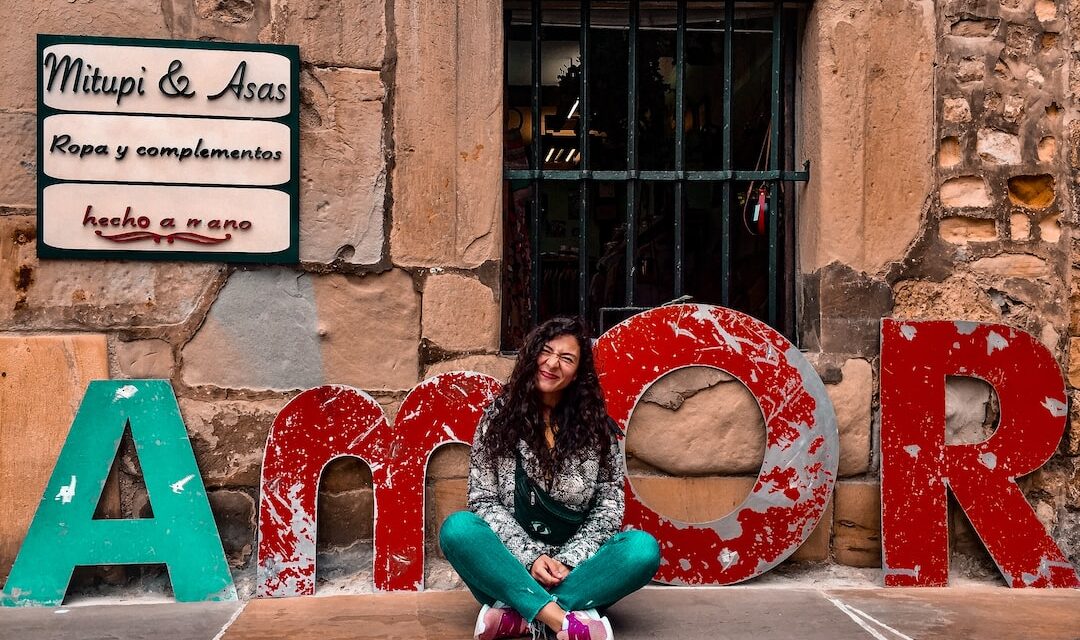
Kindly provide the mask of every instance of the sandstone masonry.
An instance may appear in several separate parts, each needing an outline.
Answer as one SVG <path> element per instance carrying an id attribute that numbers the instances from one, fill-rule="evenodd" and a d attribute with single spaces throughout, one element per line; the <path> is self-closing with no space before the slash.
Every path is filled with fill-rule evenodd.
<path id="1" fill-rule="evenodd" d="M 498 345 L 502 248 L 503 3 L 477 0 L 216 0 L 88 3 L 41 0 L 9 6 L 0 66 L 0 490 L 0 583 L 5 579 L 51 463 L 88 380 L 96 378 L 169 378 L 175 389 L 237 584 L 244 596 L 252 593 L 259 472 L 267 432 L 278 410 L 301 390 L 326 383 L 350 384 L 374 396 L 392 420 L 405 393 L 424 378 L 451 370 L 476 370 L 505 379 L 515 362 Z M 825 382 L 841 428 L 839 479 L 829 513 L 789 563 L 830 563 L 858 567 L 880 567 L 878 324 L 881 317 L 999 321 L 1031 332 L 1059 359 L 1072 397 L 1068 431 L 1052 461 L 1021 483 L 1038 516 L 1075 565 L 1080 563 L 1080 242 L 1076 234 L 1080 165 L 1080 45 L 1080 0 L 818 0 L 807 10 L 798 53 L 797 152 L 811 163 L 811 180 L 798 185 L 798 341 Z M 37 32 L 299 44 L 301 53 L 301 261 L 297 265 L 244 267 L 213 263 L 37 260 L 36 241 L 34 37 Z M 632 418 L 625 443 L 633 490 L 659 512 L 688 521 L 709 521 L 735 509 L 753 486 L 766 439 L 761 411 L 744 386 L 724 372 L 694 368 L 670 373 L 648 389 Z M 320 567 L 370 587 L 371 473 L 363 463 L 343 459 L 325 470 L 318 503 Z M 956 377 L 945 398 L 949 443 L 979 441 L 994 432 L 998 410 L 996 395 L 984 382 Z M 426 529 L 429 559 L 442 518 L 463 505 L 468 450 L 451 445 L 436 452 L 429 464 Z M 125 440 L 102 508 L 128 518 L 149 512 L 135 449 Z M 952 533 L 957 567 L 973 576 L 997 581 L 976 538 L 956 511 Z M 143 569 L 127 568 L 86 577 L 90 583 L 142 579 Z M 333 564 L 352 551 L 367 559 L 368 565 Z M 461 586 L 453 576 L 434 576 L 428 586 Z"/>

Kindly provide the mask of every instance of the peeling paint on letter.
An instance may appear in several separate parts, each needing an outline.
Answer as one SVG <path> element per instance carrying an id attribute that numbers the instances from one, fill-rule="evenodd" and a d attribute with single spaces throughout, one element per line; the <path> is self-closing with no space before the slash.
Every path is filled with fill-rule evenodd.
<path id="1" fill-rule="evenodd" d="M 138 391 L 137 387 L 133 385 L 124 385 L 115 392 L 114 400 L 128 399 L 134 396 Z"/>
<path id="2" fill-rule="evenodd" d="M 1001 324 L 881 319 L 880 395 L 882 554 L 885 587 L 947 586 L 949 573 L 948 496 L 951 491 L 1006 581 L 1013 587 L 1080 588 L 1080 577 L 1045 529 L 1015 480 L 1040 468 L 1056 451 L 1066 424 L 1065 383 L 1054 355 L 1032 334 Z M 996 392 L 1001 406 L 999 424 L 990 438 L 977 444 L 947 444 L 945 407 L 946 377 L 965 374 L 987 381 Z M 921 349 L 911 349 L 905 330 L 917 327 Z M 919 447 L 919 459 L 912 461 L 912 447 Z"/>
<path id="3" fill-rule="evenodd" d="M 1001 335 L 991 330 L 986 339 L 987 351 L 986 350 L 987 355 L 991 355 L 996 350 L 1002 350 L 1009 346 L 1008 341 Z"/>
<path id="4" fill-rule="evenodd" d="M 1042 404 L 1042 406 L 1048 410 L 1053 417 L 1062 417 L 1066 416 L 1068 411 L 1066 403 L 1047 396 Z"/>
<path id="5" fill-rule="evenodd" d="M 362 391 L 339 385 L 320 387 L 303 392 L 284 407 L 275 420 L 268 437 L 261 481 L 257 575 L 257 595 L 277 597 L 314 594 L 315 583 L 316 515 L 319 477 L 325 464 L 340 456 L 354 456 L 369 464 L 374 490 L 373 580 L 376 590 L 423 590 L 424 544 L 424 482 L 428 457 L 437 447 L 449 443 L 471 444 L 480 417 L 501 386 L 495 378 L 474 372 L 450 372 L 425 380 L 410 391 L 401 404 L 395 426 L 391 428 L 379 403 Z"/>
<path id="6" fill-rule="evenodd" d="M 191 481 L 194 477 L 194 475 L 188 475 L 183 478 L 171 484 L 170 487 L 173 493 L 178 494 L 182 493 L 186 484 Z"/>
<path id="7" fill-rule="evenodd" d="M 661 516 L 641 502 L 627 479 L 625 527 L 648 531 L 661 543 L 661 562 L 655 580 L 668 584 L 733 584 L 763 574 L 787 558 L 807 539 L 823 514 L 835 481 L 839 449 L 836 418 L 823 383 L 803 354 L 779 333 L 758 320 L 730 309 L 706 305 L 683 304 L 655 308 L 634 316 L 604 333 L 596 343 L 596 363 L 610 416 L 625 430 L 634 408 L 647 387 L 666 373 L 682 367 L 701 366 L 724 370 L 742 382 L 755 397 L 766 423 L 766 451 L 756 485 L 738 510 L 707 524 L 682 522 Z"/>
<path id="8" fill-rule="evenodd" d="M 54 500 L 58 500 L 65 504 L 70 503 L 75 496 L 77 480 L 76 476 L 72 475 L 70 479 L 70 484 L 62 486 L 54 498 Z"/>

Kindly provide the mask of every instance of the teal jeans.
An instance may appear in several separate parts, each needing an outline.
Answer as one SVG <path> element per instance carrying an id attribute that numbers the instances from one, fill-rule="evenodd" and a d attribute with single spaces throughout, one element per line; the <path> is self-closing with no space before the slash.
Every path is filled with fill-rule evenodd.
<path id="1" fill-rule="evenodd" d="M 554 600 L 566 611 L 606 607 L 644 586 L 651 580 L 659 565 L 659 545 L 650 534 L 636 530 L 630 530 L 617 533 L 601 546 L 595 554 L 571 571 L 561 583 L 549 591 L 539 584 L 511 553 L 483 519 L 470 511 L 460 511 L 450 515 L 441 527 L 440 542 L 444 555 L 461 577 L 476 599 L 483 604 L 491 605 L 498 601 L 510 606 L 531 622 L 542 608 Z"/>

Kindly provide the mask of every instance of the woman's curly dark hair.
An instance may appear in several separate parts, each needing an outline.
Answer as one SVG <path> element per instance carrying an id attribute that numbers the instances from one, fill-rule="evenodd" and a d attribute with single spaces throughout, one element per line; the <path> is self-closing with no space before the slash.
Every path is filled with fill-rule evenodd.
<path id="1" fill-rule="evenodd" d="M 489 418 L 489 426 L 481 443 L 493 456 L 513 456 L 519 440 L 523 440 L 535 454 L 546 477 L 551 479 L 573 453 L 598 449 L 602 468 L 611 463 L 608 448 L 614 428 L 608 415 L 595 367 L 591 343 L 584 324 L 579 318 L 555 317 L 541 324 L 528 334 L 518 356 L 513 372 L 494 403 Z M 574 336 L 581 351 L 574 379 L 564 390 L 551 415 L 555 430 L 555 446 L 550 450 L 545 441 L 540 393 L 536 389 L 539 356 L 544 346 L 553 339 L 565 335 Z"/>

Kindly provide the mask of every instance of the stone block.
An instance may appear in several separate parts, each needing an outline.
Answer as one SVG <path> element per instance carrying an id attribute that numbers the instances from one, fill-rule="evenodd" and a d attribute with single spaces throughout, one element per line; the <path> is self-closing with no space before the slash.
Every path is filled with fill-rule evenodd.
<path id="1" fill-rule="evenodd" d="M 20 336 L 0 334 L 0 495 L 3 499 L 0 503 L 0 583 L 6 578 L 35 512 L 88 384 L 91 380 L 108 378 L 107 342 L 104 335 L 85 334 L 65 336 Z"/>
<path id="2" fill-rule="evenodd" d="M 892 296 L 887 283 L 864 273 L 856 272 L 845 265 L 834 264 L 822 270 L 818 287 L 821 351 L 872 356 L 878 353 L 880 347 L 879 327 L 881 318 L 891 314 Z"/>
<path id="3" fill-rule="evenodd" d="M 1075 263 L 1071 270 L 1070 277 L 1069 318 L 1069 327 L 1068 334 L 1075 336 L 1080 335 L 1080 269 Z"/>
<path id="4" fill-rule="evenodd" d="M 684 400 L 674 409 L 647 401 L 640 401 L 633 412 L 627 431 L 626 453 L 665 472 L 677 475 L 700 475 L 746 473 L 758 473 L 763 458 L 765 443 L 764 420 L 756 400 L 742 384 L 732 379 L 703 390 L 695 390 L 692 385 L 680 384 Z M 667 375 L 678 379 L 687 375 L 677 371 Z"/>
<path id="5" fill-rule="evenodd" d="M 323 549 L 331 547 L 347 547 L 359 541 L 372 539 L 374 527 L 374 498 L 372 490 L 368 488 L 334 493 L 320 491 L 318 498 L 317 513 L 317 545 Z"/>
<path id="6" fill-rule="evenodd" d="M 423 336 L 437 346 L 447 351 L 495 350 L 498 346 L 499 310 L 492 290 L 478 280 L 455 274 L 429 275 L 424 287 L 422 308 Z"/>
<path id="7" fill-rule="evenodd" d="M 397 42 L 397 56 L 394 119 L 394 135 L 396 158 L 392 179 L 394 208 L 390 239 L 391 256 L 397 265 L 446 266 L 457 264 L 457 155 L 448 140 L 456 140 L 457 111 L 456 107 L 458 24 L 456 2 L 452 0 L 419 3 L 395 0 L 395 38 Z"/>
<path id="8" fill-rule="evenodd" d="M 1007 164 L 1011 165 L 1020 164 L 1021 160 L 1021 148 L 1019 136 L 1007 132 L 984 128 L 979 130 L 977 134 L 977 151 L 981 159 L 985 162 L 993 164 Z"/>
<path id="9" fill-rule="evenodd" d="M 32 216 L 0 216 L 0 327 L 11 327 L 16 312 L 25 312 L 28 294 L 34 283 L 35 270 L 38 264 L 36 257 L 36 222 Z"/>
<path id="10" fill-rule="evenodd" d="M 121 341 L 115 341 L 114 353 L 119 377 L 137 379 L 171 378 L 175 364 L 171 345 L 167 341 L 156 339 Z"/>
<path id="11" fill-rule="evenodd" d="M 55 260 L 37 261 L 35 221 L 32 216 L 0 216 L 0 328 L 35 330 L 116 330 L 128 328 L 180 324 L 189 318 L 224 269 L 221 265 L 196 263 Z"/>
<path id="12" fill-rule="evenodd" d="M 839 476 L 848 476 L 866 473 L 869 467 L 871 436 L 871 408 L 873 393 L 873 369 L 870 363 L 861 359 L 849 359 L 842 367 L 842 380 L 837 384 L 825 386 L 836 413 L 840 440 L 840 452 L 838 470 Z"/>
<path id="13" fill-rule="evenodd" d="M 384 242 L 384 206 L 386 175 L 383 140 L 383 85 L 377 72 L 346 69 L 316 69 L 301 75 L 301 114 L 304 133 L 301 139 L 301 183 L 300 258 L 307 262 L 331 263 L 337 258 L 347 263 L 371 265 L 382 261 Z"/>
<path id="14" fill-rule="evenodd" d="M 470 446 L 458 444 L 449 444 L 438 447 L 428 460 L 427 477 L 434 480 L 455 478 L 460 479 L 468 478 L 470 463 Z"/>
<path id="15" fill-rule="evenodd" d="M 167 38 L 171 35 L 166 26 L 161 3 L 138 0 L 120 0 L 104 3 L 75 3 L 64 0 L 37 0 L 30 4 L 17 3 L 5 5 L 4 18 L 4 38 L 0 39 L 0 59 L 5 61 L 0 67 L 0 111 L 16 111 L 33 112 L 36 107 L 36 74 L 28 71 L 36 68 L 36 33 L 93 35 L 154 38 Z"/>
<path id="16" fill-rule="evenodd" d="M 943 101 L 943 114 L 944 118 L 947 122 L 958 123 L 965 123 L 972 121 L 972 116 L 969 103 L 964 97 L 946 97 Z"/>
<path id="17" fill-rule="evenodd" d="M 465 479 L 460 479 L 442 479 L 429 483 L 426 493 L 426 498 L 428 505 L 427 512 L 426 535 L 430 540 L 437 541 L 442 524 L 448 516 L 457 511 L 467 509 L 467 483 Z M 439 557 L 443 557 L 438 544 L 431 545 Z"/>
<path id="18" fill-rule="evenodd" d="M 1014 24 L 1008 24 L 1006 31 L 1006 51 L 1017 58 L 1023 59 L 1032 55 L 1036 39 L 1034 29 L 1026 25 Z"/>
<path id="19" fill-rule="evenodd" d="M 257 528 L 256 521 L 257 507 L 255 499 L 247 492 L 230 489 L 220 489 L 207 492 L 207 496 L 230 568 L 237 569 L 245 566 L 252 555 L 257 539 Z"/>
<path id="20" fill-rule="evenodd" d="M 472 268 L 499 257 L 501 249 L 499 240 L 502 118 L 501 113 L 503 74 L 502 56 L 479 55 L 475 52 L 503 51 L 500 5 L 477 0 L 442 0 L 422 3 L 396 0 L 394 18 L 397 53 L 394 120 L 396 159 L 393 174 L 394 217 L 389 240 L 394 264 L 410 266 L 453 266 Z"/>
<path id="21" fill-rule="evenodd" d="M 418 380 L 419 300 L 408 274 L 398 270 L 359 277 L 336 274 L 321 276 L 280 269 L 235 272 L 217 298 L 200 330 L 184 348 L 182 376 L 186 384 L 233 388 L 280 390 L 304 389 L 328 383 L 345 384 L 367 390 L 411 388 Z"/>
<path id="22" fill-rule="evenodd" d="M 1066 454 L 1072 456 L 1080 455 L 1080 392 L 1074 390 L 1070 390 L 1070 405 L 1069 421 L 1063 443 L 1064 449 Z M 1070 362 L 1072 357 L 1070 351 Z"/>
<path id="23" fill-rule="evenodd" d="M 876 273 L 886 264 L 902 259 L 910 243 L 917 237 L 928 194 L 933 190 L 937 108 L 933 73 L 911 74 L 911 68 L 932 69 L 936 58 L 938 38 L 934 3 L 928 0 L 903 3 L 883 2 L 861 5 L 858 12 L 841 2 L 818 2 L 808 13 L 800 55 L 802 85 L 801 126 L 798 131 L 800 152 L 815 168 L 814 179 L 804 185 L 800 195 L 799 251 L 801 272 L 808 273 L 838 260 L 861 272 Z M 902 110 L 897 111 L 896 95 L 906 96 Z"/>
<path id="24" fill-rule="evenodd" d="M 858 567 L 881 567 L 881 513 L 880 488 L 877 483 L 867 482 L 838 482 L 833 496 L 834 514 L 832 553 L 835 562 L 842 565 Z"/>
<path id="25" fill-rule="evenodd" d="M 400 408 L 400 404 L 404 394 L 398 392 L 391 395 L 372 394 L 383 410 L 389 423 L 393 424 L 396 419 L 397 412 Z"/>
<path id="26" fill-rule="evenodd" d="M 948 136 L 942 139 L 939 147 L 938 158 L 938 165 L 944 168 L 956 166 L 963 161 L 963 155 L 958 136 Z"/>
<path id="27" fill-rule="evenodd" d="M 299 45 L 305 61 L 318 66 L 347 67 L 377 70 L 382 66 L 386 44 L 384 2 L 377 0 L 272 0 L 270 25 L 260 37 L 261 41 Z"/>
<path id="28" fill-rule="evenodd" d="M 1069 508 L 1080 503 L 1080 458 L 1058 456 L 1053 458 L 1032 474 L 1020 480 L 1020 487 L 1028 496 L 1037 493 L 1043 494 L 1033 502 L 1037 504 L 1042 501 L 1048 499 L 1054 502 L 1057 507 Z"/>
<path id="29" fill-rule="evenodd" d="M 234 272 L 213 304 L 203 325 L 182 351 L 182 377 L 185 383 L 195 386 L 205 385 L 218 387 L 285 390 L 311 388 L 324 381 L 320 339 L 318 332 L 319 319 L 314 296 L 313 276 L 282 269 Z"/>
<path id="30" fill-rule="evenodd" d="M 166 23 L 174 38 L 189 39 L 209 39 L 226 41 L 249 42 L 257 41 L 261 30 L 270 22 L 271 4 L 264 0 L 164 0 L 161 4 Z"/>
<path id="31" fill-rule="evenodd" d="M 1037 151 L 1037 155 L 1039 163 L 1052 163 L 1056 156 L 1057 146 L 1057 140 L 1052 136 L 1045 136 L 1039 140 Z"/>
<path id="32" fill-rule="evenodd" d="M 1012 94 L 1004 97 L 1002 111 L 1002 116 L 1006 121 L 1014 123 L 1019 122 L 1025 111 L 1025 105 L 1023 96 Z"/>
<path id="33" fill-rule="evenodd" d="M 985 75 L 986 67 L 985 63 L 980 57 L 974 56 L 966 56 L 962 58 L 957 66 L 956 74 L 957 80 L 961 83 L 976 82 L 982 80 Z"/>
<path id="34" fill-rule="evenodd" d="M 0 205 L 19 207 L 36 207 L 36 119 L 33 113 L 0 113 L 0 139 L 4 142 L 0 147 Z"/>
<path id="35" fill-rule="evenodd" d="M 1068 381 L 1069 386 L 1075 388 L 1080 388 L 1080 338 L 1074 337 L 1069 338 Z"/>
<path id="36" fill-rule="evenodd" d="M 223 487 L 258 489 L 265 444 L 270 428 L 279 411 L 286 403 L 285 399 L 253 401 L 224 400 L 211 402 L 181 398 L 179 405 L 204 483 L 209 488 Z"/>
<path id="37" fill-rule="evenodd" d="M 985 440 L 993 433 L 997 401 L 992 387 L 983 380 L 970 377 L 950 376 L 946 378 L 945 397 L 946 444 L 974 444 Z"/>
<path id="38" fill-rule="evenodd" d="M 1034 9 L 1036 16 L 1040 22 L 1050 22 L 1056 19 L 1057 15 L 1057 8 L 1054 0 L 1036 0 Z"/>
<path id="39" fill-rule="evenodd" d="M 1048 278 L 1052 276 L 1053 271 L 1051 266 L 1042 258 L 1027 254 L 1001 254 L 996 256 L 981 258 L 971 263 L 972 269 L 983 272 L 990 275 L 1008 278 L 1032 279 L 1037 278 Z"/>
<path id="40" fill-rule="evenodd" d="M 894 306 L 890 316 L 902 319 L 920 319 L 927 320 L 936 319 L 953 320 L 959 318 L 974 321 L 997 322 L 1001 319 L 996 307 L 976 278 L 970 274 L 960 273 L 951 276 L 941 283 L 920 280 L 901 282 L 896 285 Z"/>
<path id="41" fill-rule="evenodd" d="M 1011 238 L 1015 241 L 1025 241 L 1031 239 L 1031 220 L 1027 214 L 1017 213 L 1010 214 L 1010 232 Z"/>
<path id="42" fill-rule="evenodd" d="M 1061 236 L 1061 229 L 1060 216 L 1056 214 L 1043 219 L 1039 223 L 1040 237 L 1043 242 L 1054 244 L 1058 242 Z"/>
<path id="43" fill-rule="evenodd" d="M 995 33 L 1001 21 L 997 19 L 966 16 L 953 22 L 950 27 L 950 34 L 957 37 L 966 38 L 985 38 L 992 37 Z"/>
<path id="44" fill-rule="evenodd" d="M 418 344 L 420 337 L 420 300 L 409 274 L 399 269 L 360 277 L 335 274 L 314 278 L 314 292 L 318 310 L 318 333 L 321 339 L 326 383 L 341 383 L 367 390 L 408 390 L 418 382 L 419 368 Z"/>
<path id="45" fill-rule="evenodd" d="M 454 371 L 474 371 L 492 376 L 503 382 L 507 381 L 516 363 L 516 358 L 492 355 L 471 355 L 443 361 L 429 365 L 424 378 L 433 377 L 442 373 Z"/>
<path id="46" fill-rule="evenodd" d="M 320 491 L 328 493 L 340 493 L 362 489 L 371 489 L 373 485 L 372 475 L 369 465 L 359 458 L 350 456 L 343 456 L 335 459 L 325 466 L 320 479 Z"/>
<path id="47" fill-rule="evenodd" d="M 942 219 L 939 224 L 939 233 L 942 239 L 953 244 L 966 244 L 972 242 L 990 242 L 997 239 L 996 224 L 994 219 L 977 218 L 959 216 Z"/>
<path id="48" fill-rule="evenodd" d="M 803 544 L 788 558 L 786 562 L 799 563 L 824 562 L 830 555 L 830 545 L 832 529 L 834 504 L 830 501 L 826 508 L 824 513 L 811 534 Z"/>
<path id="49" fill-rule="evenodd" d="M 940 187 L 940 198 L 943 205 L 950 208 L 984 208 L 990 206 L 991 200 L 987 186 L 983 178 L 978 176 L 962 176 L 946 180 Z"/>
<path id="50" fill-rule="evenodd" d="M 1035 175 L 1016 176 L 1008 179 L 1008 191 L 1009 199 L 1013 204 L 1033 209 L 1042 209 L 1051 205 L 1056 198 L 1054 176 L 1047 174 Z"/>
<path id="51" fill-rule="evenodd" d="M 678 410 L 687 399 L 700 392 L 722 383 L 736 380 L 733 376 L 725 371 L 708 367 L 688 367 L 674 371 L 662 377 L 647 388 L 642 396 L 641 401 L 656 404 L 672 411 Z"/>
<path id="52" fill-rule="evenodd" d="M 463 257 L 466 264 L 501 259 L 502 249 L 500 229 L 502 221 L 502 179 L 503 133 L 504 61 L 502 55 L 486 56 L 475 52 L 504 51 L 502 4 L 487 0 L 458 0 L 456 101 L 457 105 L 456 158 L 457 240 L 455 253 Z"/>
<path id="53" fill-rule="evenodd" d="M 682 522 L 695 523 L 712 522 L 735 510 L 751 492 L 756 482 L 756 477 L 744 476 L 723 476 L 679 477 L 644 475 L 631 475 L 630 480 L 637 497 L 647 506 L 663 516 Z"/>

